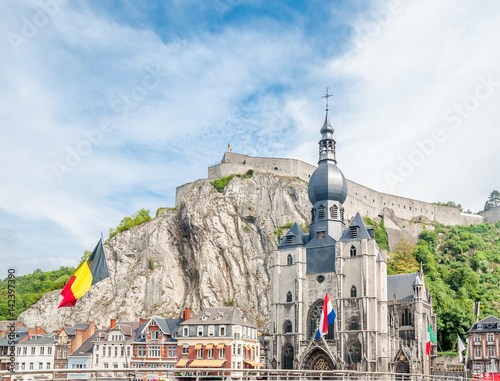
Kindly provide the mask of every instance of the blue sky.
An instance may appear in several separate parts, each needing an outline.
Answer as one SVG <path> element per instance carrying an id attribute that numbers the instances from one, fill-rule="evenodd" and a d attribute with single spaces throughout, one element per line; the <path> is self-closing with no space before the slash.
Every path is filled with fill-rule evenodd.
<path id="1" fill-rule="evenodd" d="M 474 211 L 481 210 L 491 190 L 500 188 L 498 163 L 500 79 L 500 52 L 497 47 L 500 30 L 500 7 L 495 0 L 482 1 L 481 7 L 467 1 L 245 1 L 241 0 L 173 1 L 83 1 L 49 0 L 33 1 L 7 0 L 0 3 L 0 118 L 3 133 L 0 142 L 0 260 L 6 267 L 15 267 L 20 274 L 39 268 L 47 270 L 77 263 L 84 250 L 93 248 L 101 234 L 144 206 L 154 214 L 158 207 L 173 206 L 176 186 L 207 176 L 207 167 L 220 160 L 230 142 L 234 152 L 252 155 L 297 158 L 313 164 L 317 163 L 317 143 L 324 116 L 324 86 L 329 85 L 331 117 L 335 130 L 339 165 L 347 178 L 383 192 L 429 201 L 455 201 Z"/>

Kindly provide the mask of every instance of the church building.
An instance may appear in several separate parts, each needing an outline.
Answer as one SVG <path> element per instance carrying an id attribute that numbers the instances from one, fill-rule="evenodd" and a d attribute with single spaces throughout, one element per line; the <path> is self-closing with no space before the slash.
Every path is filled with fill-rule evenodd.
<path id="1" fill-rule="evenodd" d="M 387 252 L 379 248 L 374 238 L 374 229 L 366 224 L 358 212 L 349 224 L 344 218 L 344 204 L 347 194 L 347 181 L 337 165 L 335 149 L 334 130 L 329 120 L 327 103 L 325 120 L 320 132 L 318 167 L 309 180 L 308 194 L 311 204 L 310 231 L 307 235 L 296 222 L 282 239 L 273 255 L 270 266 L 271 280 L 271 332 L 270 361 L 274 368 L 281 369 L 304 369 L 319 370 L 348 369 L 374 372 L 429 373 L 429 359 L 425 352 L 427 324 L 430 323 L 435 333 L 436 318 L 432 311 L 432 299 L 425 286 L 423 271 L 411 274 L 387 276 Z M 315 339 L 326 293 L 329 295 L 336 317 L 323 339 Z M 352 216 L 355 211 L 348 211 Z"/>

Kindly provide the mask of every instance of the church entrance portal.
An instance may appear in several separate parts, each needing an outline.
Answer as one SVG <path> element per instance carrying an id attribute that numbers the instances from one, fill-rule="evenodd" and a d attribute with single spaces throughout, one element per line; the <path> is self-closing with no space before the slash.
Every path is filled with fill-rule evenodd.
<path id="1" fill-rule="evenodd" d="M 335 366 L 329 355 L 321 348 L 315 348 L 307 355 L 303 362 L 302 369 L 309 370 L 324 370 L 326 371 L 335 369 Z"/>

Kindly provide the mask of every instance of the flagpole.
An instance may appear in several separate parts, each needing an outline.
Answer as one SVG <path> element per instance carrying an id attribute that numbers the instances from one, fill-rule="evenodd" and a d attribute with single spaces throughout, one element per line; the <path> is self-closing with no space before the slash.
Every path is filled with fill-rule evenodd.
<path id="1" fill-rule="evenodd" d="M 126 364 L 126 368 L 129 368 L 129 364 L 127 354 L 127 349 L 125 345 L 125 337 L 123 333 L 121 321 L 119 316 L 116 298 L 116 295 L 114 287 L 113 280 L 111 274 L 110 275 L 110 280 L 112 288 L 113 296 L 115 307 L 116 314 L 118 321 L 120 331 L 122 338 L 122 343 L 124 351 L 124 355 Z M 109 273 L 109 268 L 105 251 L 103 244 L 103 249 L 105 260 L 106 265 Z M 101 239 L 104 243 L 103 239 L 103 235 L 101 231 Z"/>

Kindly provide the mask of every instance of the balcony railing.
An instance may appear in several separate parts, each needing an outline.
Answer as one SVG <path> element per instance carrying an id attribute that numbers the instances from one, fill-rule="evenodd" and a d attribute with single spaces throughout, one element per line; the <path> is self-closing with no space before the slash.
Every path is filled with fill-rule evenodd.
<path id="1" fill-rule="evenodd" d="M 367 381 L 466 381 L 461 376 L 451 376 L 371 372 L 338 371 L 290 370 L 248 369 L 202 368 L 164 368 L 140 369 L 131 368 L 127 369 L 59 369 L 32 371 L 18 371 L 14 372 L 0 371 L 0 380 L 11 381 L 15 378 L 19 380 L 26 378 L 51 380 L 66 379 L 68 374 L 74 375 L 75 379 L 92 381 L 96 380 L 127 380 L 134 381 L 151 379 L 184 381 L 193 380 L 227 380 L 231 379 L 248 380 L 302 380 Z"/>

